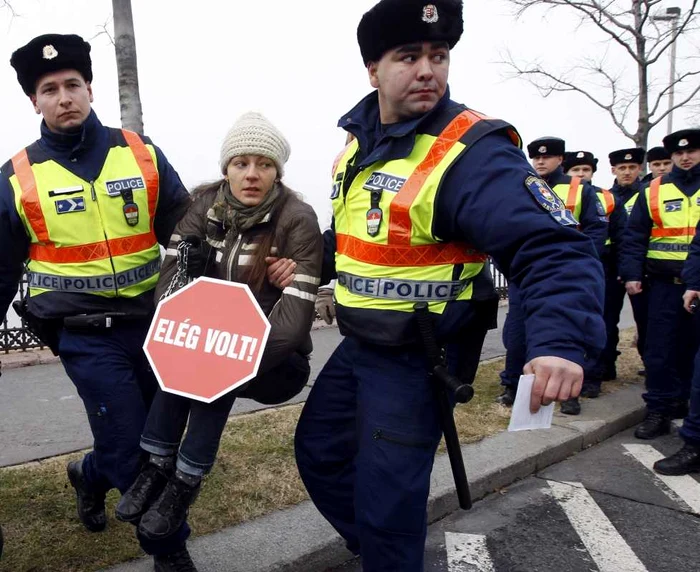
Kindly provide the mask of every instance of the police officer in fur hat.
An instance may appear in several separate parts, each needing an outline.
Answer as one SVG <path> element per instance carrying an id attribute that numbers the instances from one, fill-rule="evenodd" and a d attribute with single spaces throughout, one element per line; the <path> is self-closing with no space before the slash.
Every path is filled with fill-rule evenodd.
<path id="1" fill-rule="evenodd" d="M 154 291 L 160 268 L 160 245 L 167 247 L 174 226 L 190 204 L 190 196 L 164 155 L 146 136 L 103 126 L 91 106 L 93 96 L 90 45 L 77 35 L 48 34 L 37 37 L 13 53 L 10 62 L 36 113 L 41 115 L 40 139 L 23 149 L 1 167 L 0 180 L 0 290 L 0 316 L 4 316 L 15 295 L 25 262 L 29 272 L 28 320 L 37 325 L 57 353 L 83 401 L 94 437 L 94 449 L 80 460 L 68 463 L 67 476 L 76 493 L 78 518 L 90 532 L 100 532 L 106 527 L 105 496 L 110 489 L 126 490 L 139 472 L 141 457 L 138 445 L 150 403 L 158 384 L 143 355 L 142 347 L 154 310 Z M 139 538 L 145 551 L 153 555 L 157 572 L 195 570 L 184 543 L 190 532 L 185 525 L 164 542 Z"/>
<path id="2" fill-rule="evenodd" d="M 527 372 L 536 375 L 530 408 L 571 398 L 580 392 L 584 355 L 597 353 L 601 347 L 603 276 L 592 242 L 577 230 L 563 203 L 531 168 L 519 147 L 520 139 L 512 125 L 477 113 L 451 99 L 447 83 L 452 51 L 463 31 L 461 0 L 382 0 L 363 16 L 358 28 L 360 51 L 373 91 L 340 119 L 339 125 L 356 137 L 337 157 L 332 177 L 335 255 L 329 274 L 337 275 L 336 318 L 344 338 L 319 375 L 301 414 L 294 441 L 299 472 L 315 505 L 343 537 L 349 549 L 361 556 L 364 571 L 422 572 L 430 475 L 441 432 L 438 409 L 429 375 L 429 365 L 417 327 L 414 304 L 426 301 L 439 344 L 444 347 L 450 366 L 458 370 L 465 358 L 477 360 L 484 339 L 467 341 L 483 296 L 493 294 L 478 287 L 476 278 L 484 274 L 487 252 L 521 289 L 528 326 Z M 577 307 L 576 313 L 552 312 L 552 308 Z"/>
<path id="3" fill-rule="evenodd" d="M 672 169 L 673 165 L 671 158 L 671 154 L 662 146 L 658 146 L 647 150 L 646 159 L 650 172 L 641 180 L 644 182 L 649 182 L 655 178 L 669 173 Z"/>

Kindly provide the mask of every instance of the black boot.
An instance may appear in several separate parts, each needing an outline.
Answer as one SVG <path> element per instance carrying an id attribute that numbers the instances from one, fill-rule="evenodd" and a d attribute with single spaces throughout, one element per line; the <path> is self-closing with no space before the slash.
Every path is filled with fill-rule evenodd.
<path id="1" fill-rule="evenodd" d="M 635 437 L 639 439 L 650 440 L 669 433 L 670 431 L 670 416 L 655 412 L 648 412 L 645 419 L 637 428 L 634 433 Z"/>
<path id="2" fill-rule="evenodd" d="M 590 399 L 599 397 L 601 390 L 600 385 L 596 383 L 588 382 L 584 382 L 580 394 L 581 397 L 592 398 Z"/>
<path id="3" fill-rule="evenodd" d="M 143 468 L 130 488 L 122 495 L 115 508 L 115 515 L 118 520 L 135 524 L 148 509 L 153 501 L 160 495 L 174 471 L 174 457 L 164 457 L 151 455 L 149 462 Z"/>
<path id="4" fill-rule="evenodd" d="M 689 473 L 700 472 L 700 445 L 686 443 L 683 448 L 674 454 L 655 463 L 653 467 L 656 472 L 665 475 L 684 475 Z"/>
<path id="5" fill-rule="evenodd" d="M 502 394 L 496 398 L 496 403 L 509 407 L 512 406 L 516 398 L 517 388 L 513 388 L 509 386 L 505 386 Z"/>
<path id="6" fill-rule="evenodd" d="M 177 471 L 175 475 L 169 480 L 158 499 L 152 504 L 150 508 L 142 517 L 137 531 L 148 539 L 156 540 L 165 538 L 175 533 L 186 520 L 189 508 L 198 495 L 201 485 L 201 479 L 186 476 Z M 193 479 L 188 483 L 188 479 Z"/>
<path id="7" fill-rule="evenodd" d="M 568 415 L 579 415 L 581 411 L 581 407 L 578 398 L 572 398 L 561 402 L 561 413 Z"/>
<path id="8" fill-rule="evenodd" d="M 671 414 L 671 419 L 683 419 L 688 416 L 689 408 L 688 401 L 678 400 L 674 405 Z"/>
<path id="9" fill-rule="evenodd" d="M 185 546 L 183 546 L 180 550 L 166 555 L 158 555 L 154 556 L 154 572 L 198 572 Z"/>
<path id="10" fill-rule="evenodd" d="M 106 526 L 105 503 L 106 491 L 104 490 L 90 487 L 86 481 L 83 473 L 82 466 L 83 460 L 70 462 L 67 466 L 67 474 L 70 482 L 76 491 L 77 503 L 77 513 L 80 520 L 87 529 L 92 532 L 99 532 L 104 530 Z"/>
<path id="11" fill-rule="evenodd" d="M 601 377 L 601 381 L 612 381 L 616 380 L 617 375 L 616 374 L 616 366 L 614 363 L 611 365 L 609 364 L 605 366 Z"/>

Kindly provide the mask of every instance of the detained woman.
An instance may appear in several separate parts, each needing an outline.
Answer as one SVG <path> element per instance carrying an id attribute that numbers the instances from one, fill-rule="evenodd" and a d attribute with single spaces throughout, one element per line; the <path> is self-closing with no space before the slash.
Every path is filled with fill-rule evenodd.
<path id="1" fill-rule="evenodd" d="M 260 114 L 247 112 L 234 124 L 223 142 L 220 159 L 222 180 L 196 188 L 190 209 L 175 229 L 156 291 L 157 299 L 171 294 L 194 277 L 201 275 L 248 284 L 272 326 L 257 376 L 242 394 L 265 403 L 277 403 L 287 400 L 303 388 L 309 376 L 308 356 L 312 349 L 310 331 L 315 314 L 314 304 L 320 279 L 323 243 L 316 216 L 312 208 L 280 181 L 291 149 L 283 134 Z M 223 430 L 235 399 L 242 392 L 234 391 L 208 404 L 158 390 L 141 439 L 141 448 L 151 456 L 138 477 L 116 506 L 117 519 L 138 524 L 138 533 L 150 539 L 166 538 L 185 525 L 188 508 L 198 493 L 202 479 L 213 467 Z M 271 282 L 266 272 L 270 257 L 292 259 L 296 265 L 292 283 L 282 291 Z"/>

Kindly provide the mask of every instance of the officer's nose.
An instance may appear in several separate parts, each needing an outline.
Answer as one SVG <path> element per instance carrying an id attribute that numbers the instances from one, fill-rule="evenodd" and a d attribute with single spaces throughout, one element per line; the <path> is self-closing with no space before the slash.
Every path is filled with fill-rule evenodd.
<path id="1" fill-rule="evenodd" d="M 433 75 L 433 72 L 430 59 L 426 56 L 419 58 L 417 63 L 418 67 L 418 79 L 422 81 L 426 81 L 432 79 Z"/>
<path id="2" fill-rule="evenodd" d="M 72 102 L 72 98 L 69 92 L 65 88 L 61 87 L 59 90 L 59 101 L 60 105 L 66 107 L 70 106 Z"/>

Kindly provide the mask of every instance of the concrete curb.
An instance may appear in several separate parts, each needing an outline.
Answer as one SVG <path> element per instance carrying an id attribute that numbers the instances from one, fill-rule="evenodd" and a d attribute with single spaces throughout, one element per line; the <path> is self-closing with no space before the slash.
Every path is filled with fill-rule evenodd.
<path id="1" fill-rule="evenodd" d="M 46 349 L 35 349 L 32 350 L 12 352 L 7 354 L 0 354 L 0 361 L 2 364 L 2 369 L 6 370 L 37 365 L 51 364 L 60 362 L 59 356 L 54 356 L 50 350 Z"/>
<path id="2" fill-rule="evenodd" d="M 583 413 L 577 417 L 568 417 L 557 413 L 551 430 L 512 433 L 504 432 L 462 447 L 470 483 L 473 500 L 477 500 L 600 442 L 641 421 L 644 415 L 641 385 L 630 385 L 596 400 L 583 400 Z M 189 547 L 200 572 L 276 572 L 281 571 L 318 572 L 340 564 L 353 558 L 341 539 L 316 510 L 309 500 L 298 505 L 194 540 Z M 435 522 L 459 509 L 447 455 L 439 455 L 433 469 L 428 512 L 429 522 Z M 142 559 L 110 568 L 110 572 L 146 572 L 152 570 L 152 560 Z"/>

